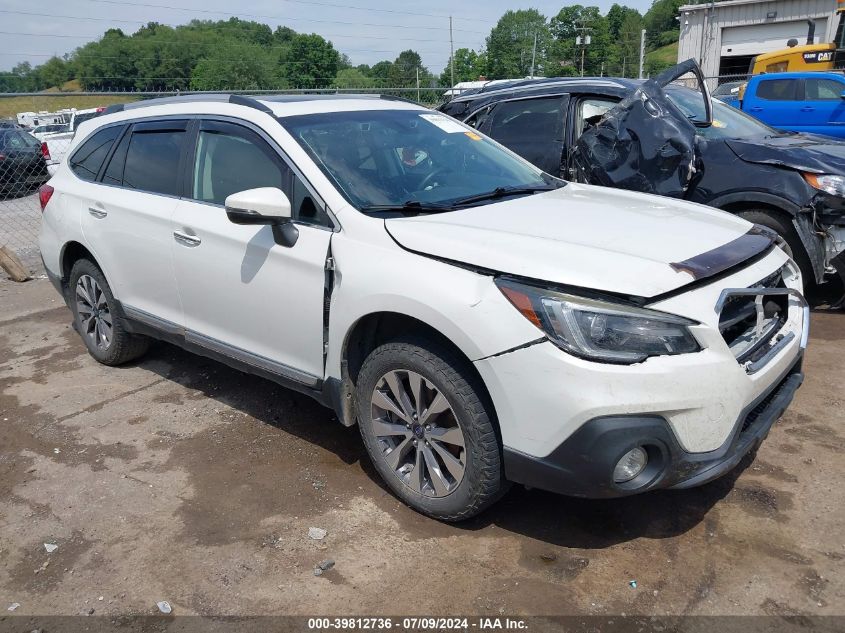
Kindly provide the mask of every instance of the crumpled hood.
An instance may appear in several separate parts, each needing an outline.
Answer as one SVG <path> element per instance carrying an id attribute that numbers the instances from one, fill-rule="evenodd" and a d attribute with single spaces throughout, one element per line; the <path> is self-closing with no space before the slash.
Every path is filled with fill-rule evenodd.
<path id="1" fill-rule="evenodd" d="M 747 162 L 779 165 L 799 170 L 812 172 L 845 175 L 845 142 L 817 135 L 797 134 L 750 141 L 736 140 L 725 141 L 730 148 L 738 157 Z"/>
<path id="2" fill-rule="evenodd" d="M 682 266 L 671 266 L 723 246 L 747 234 L 752 225 L 730 214 L 683 201 L 601 187 L 571 183 L 558 190 L 452 212 L 385 220 L 386 229 L 400 245 L 412 251 L 504 273 L 550 282 L 630 295 L 649 297 L 673 290 L 694 281 L 694 275 Z"/>

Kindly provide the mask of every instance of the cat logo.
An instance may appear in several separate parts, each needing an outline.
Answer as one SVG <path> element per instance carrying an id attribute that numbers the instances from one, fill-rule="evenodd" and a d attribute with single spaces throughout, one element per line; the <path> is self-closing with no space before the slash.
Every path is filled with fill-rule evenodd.
<path id="1" fill-rule="evenodd" d="M 803 54 L 803 59 L 805 63 L 820 63 L 831 62 L 833 58 L 833 51 L 822 51 L 820 52 L 808 52 Z"/>

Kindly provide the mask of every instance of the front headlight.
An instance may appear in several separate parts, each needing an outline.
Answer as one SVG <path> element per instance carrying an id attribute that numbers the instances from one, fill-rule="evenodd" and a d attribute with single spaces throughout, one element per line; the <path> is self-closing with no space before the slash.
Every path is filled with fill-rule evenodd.
<path id="1" fill-rule="evenodd" d="M 816 189 L 823 191 L 834 196 L 845 197 L 845 176 L 824 174 L 804 173 L 803 175 L 806 182 Z"/>
<path id="2" fill-rule="evenodd" d="M 523 315 L 546 334 L 552 342 L 573 355 L 595 361 L 626 364 L 639 363 L 652 356 L 669 355 L 696 352 L 702 350 L 689 328 L 695 321 L 656 311 L 578 296 L 519 283 L 509 279 L 496 279 L 497 287 Z"/>

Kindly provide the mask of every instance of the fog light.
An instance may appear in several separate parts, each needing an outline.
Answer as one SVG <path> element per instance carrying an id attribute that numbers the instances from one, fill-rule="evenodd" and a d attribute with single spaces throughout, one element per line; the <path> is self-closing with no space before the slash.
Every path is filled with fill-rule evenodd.
<path id="1" fill-rule="evenodd" d="M 615 483 L 624 483 L 633 479 L 641 473 L 647 464 L 648 458 L 646 451 L 640 447 L 636 447 L 624 455 L 617 463 L 613 472 L 613 478 Z"/>

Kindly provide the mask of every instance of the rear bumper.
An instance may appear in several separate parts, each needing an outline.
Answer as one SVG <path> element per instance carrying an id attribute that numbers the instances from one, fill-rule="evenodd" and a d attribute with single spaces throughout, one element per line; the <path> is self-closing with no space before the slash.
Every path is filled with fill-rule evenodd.
<path id="1" fill-rule="evenodd" d="M 736 421 L 728 439 L 716 450 L 699 453 L 686 452 L 681 446 L 667 421 L 663 417 L 655 415 L 620 415 L 595 418 L 587 422 L 546 457 L 534 457 L 510 448 L 504 448 L 505 475 L 511 481 L 557 493 L 590 498 L 620 497 L 663 488 L 689 488 L 702 485 L 727 473 L 737 466 L 744 456 L 758 447 L 768 434 L 772 426 L 784 413 L 804 379 L 800 356 L 770 388 L 744 409 Z M 621 457 L 636 446 L 645 447 L 650 460 L 643 472 L 631 481 L 620 484 L 614 483 L 612 475 L 614 467 Z"/>

